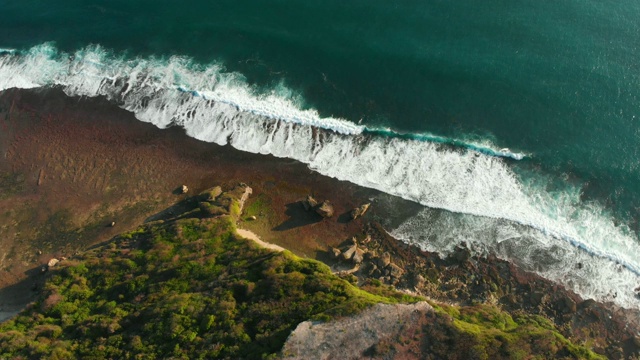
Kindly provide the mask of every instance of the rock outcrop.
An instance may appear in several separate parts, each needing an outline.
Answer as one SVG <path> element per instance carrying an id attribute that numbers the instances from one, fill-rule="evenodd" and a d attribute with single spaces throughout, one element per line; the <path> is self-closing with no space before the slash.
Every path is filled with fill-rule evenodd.
<path id="1" fill-rule="evenodd" d="M 237 218 L 241 215 L 246 201 L 252 193 L 252 188 L 244 184 L 239 184 L 239 185 L 230 190 L 225 192 L 218 186 L 212 188 L 200 193 L 197 197 L 199 208 L 203 216 L 212 217 L 223 215 L 231 215 Z"/>
<path id="2" fill-rule="evenodd" d="M 351 211 L 350 216 L 351 214 L 351 219 L 354 220 L 358 218 L 363 216 L 368 210 L 371 204 L 369 203 L 367 203 L 355 208 Z"/>
<path id="3" fill-rule="evenodd" d="M 412 330 L 420 328 L 425 320 L 425 315 L 434 311 L 427 302 L 419 302 L 411 305 L 398 305 L 378 304 L 358 315 L 324 323 L 308 321 L 299 324 L 289 337 L 286 342 L 281 353 L 283 359 L 339 359 L 384 358 L 383 347 L 379 344 L 394 344 Z M 394 352 L 389 348 L 389 352 Z"/>
<path id="4" fill-rule="evenodd" d="M 48 267 L 51 268 L 58 264 L 61 261 L 55 258 L 53 258 L 49 260 L 47 264 Z"/>
<path id="5" fill-rule="evenodd" d="M 200 193 L 198 196 L 201 201 L 214 201 L 218 196 L 222 194 L 222 188 L 219 186 L 215 186 Z"/>
<path id="6" fill-rule="evenodd" d="M 324 218 L 329 218 L 333 216 L 334 214 L 334 209 L 333 205 L 328 201 L 330 200 L 325 200 L 315 209 L 316 213 L 317 213 Z"/>
<path id="7" fill-rule="evenodd" d="M 318 204 L 318 202 L 312 195 L 308 195 L 306 198 L 302 203 L 306 211 L 309 211 L 315 209 L 315 208 Z"/>

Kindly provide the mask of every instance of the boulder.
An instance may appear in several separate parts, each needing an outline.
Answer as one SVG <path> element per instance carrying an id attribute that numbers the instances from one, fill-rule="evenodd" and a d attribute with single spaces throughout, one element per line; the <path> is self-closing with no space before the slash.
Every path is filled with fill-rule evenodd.
<path id="1" fill-rule="evenodd" d="M 246 219 L 250 220 L 254 221 L 257 220 L 257 217 L 255 216 L 251 216 Z"/>
<path id="2" fill-rule="evenodd" d="M 59 260 L 55 258 L 51 258 L 53 259 L 50 259 L 48 263 L 47 262 L 47 266 L 50 268 L 53 267 L 60 262 L 59 261 Z"/>
<path id="3" fill-rule="evenodd" d="M 471 253 L 469 249 L 467 248 L 465 244 L 461 244 L 463 245 L 456 246 L 456 247 L 453 253 L 448 257 L 453 261 L 459 263 L 463 263 L 467 261 L 471 257 Z"/>
<path id="4" fill-rule="evenodd" d="M 117 222 L 112 221 L 109 225 L 111 226 L 109 227 L 115 227 L 116 223 Z"/>
<path id="5" fill-rule="evenodd" d="M 388 267 L 390 276 L 394 278 L 399 278 L 404 274 L 404 270 L 397 265 L 392 263 L 390 263 Z"/>
<path id="6" fill-rule="evenodd" d="M 354 220 L 364 215 L 367 211 L 371 204 L 369 203 L 368 203 L 358 207 L 354 208 L 351 212 L 351 218 Z"/>
<path id="7" fill-rule="evenodd" d="M 314 199 L 312 195 L 308 195 L 306 199 L 302 201 L 302 203 L 306 211 L 309 211 L 315 208 L 318 204 L 317 200 Z"/>
<path id="8" fill-rule="evenodd" d="M 381 268 L 385 268 L 390 264 L 391 260 L 391 256 L 388 252 L 384 252 L 378 260 L 378 267 Z"/>
<path id="9" fill-rule="evenodd" d="M 321 216 L 324 218 L 328 218 L 333 216 L 334 214 L 334 209 L 330 202 L 328 200 L 324 200 L 316 209 L 316 212 Z"/>
<path id="10" fill-rule="evenodd" d="M 345 260 L 350 260 L 354 255 L 356 253 L 357 247 L 355 244 L 341 254 Z"/>
<path id="11" fill-rule="evenodd" d="M 186 185 L 182 185 L 180 189 L 180 190 L 182 194 L 186 194 L 188 191 L 188 187 Z"/>
<path id="12" fill-rule="evenodd" d="M 379 271 L 377 265 L 371 263 L 369 267 L 369 268 L 368 272 L 369 276 L 373 276 L 373 274 L 377 271 L 379 275 Z"/>
<path id="13" fill-rule="evenodd" d="M 566 313 L 571 314 L 575 313 L 577 310 L 577 306 L 576 302 L 572 299 L 570 297 L 566 296 L 560 302 L 559 306 L 562 312 Z"/>
<path id="14" fill-rule="evenodd" d="M 412 284 L 415 287 L 423 287 L 426 280 L 423 276 L 418 273 L 414 273 Z"/>
<path id="15" fill-rule="evenodd" d="M 356 264 L 361 264 L 364 259 L 364 250 L 357 248 L 352 258 L 352 261 Z"/>
<path id="16" fill-rule="evenodd" d="M 334 258 L 338 258 L 341 254 L 342 253 L 340 249 L 336 248 L 332 248 L 331 251 L 332 254 Z"/>

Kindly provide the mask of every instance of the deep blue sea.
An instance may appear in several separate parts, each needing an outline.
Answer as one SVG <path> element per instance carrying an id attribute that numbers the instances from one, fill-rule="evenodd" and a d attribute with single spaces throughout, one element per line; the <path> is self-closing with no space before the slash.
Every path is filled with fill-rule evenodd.
<path id="1" fill-rule="evenodd" d="M 640 281 L 640 2 L 628 0 L 518 0 L 290 1 L 180 1 L 0 0 L 0 89 L 59 86 L 70 96 L 106 96 L 115 104 L 160 127 L 182 125 L 190 136 L 243 150 L 299 160 L 321 173 L 424 204 L 424 211 L 389 232 L 405 241 L 444 254 L 463 240 L 479 252 L 493 252 L 589 297 L 616 302 L 627 307 L 640 307 L 633 291 Z"/>

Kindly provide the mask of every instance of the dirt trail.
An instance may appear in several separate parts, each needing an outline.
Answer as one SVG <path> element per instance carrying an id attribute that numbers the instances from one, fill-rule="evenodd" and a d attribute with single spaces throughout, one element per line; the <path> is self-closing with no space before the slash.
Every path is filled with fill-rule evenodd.
<path id="1" fill-rule="evenodd" d="M 280 252 L 285 250 L 287 250 L 277 245 L 265 242 L 260 239 L 260 237 L 253 232 L 249 230 L 243 229 L 237 229 L 236 232 L 241 236 L 248 239 L 252 240 L 261 246 L 265 248 Z"/>

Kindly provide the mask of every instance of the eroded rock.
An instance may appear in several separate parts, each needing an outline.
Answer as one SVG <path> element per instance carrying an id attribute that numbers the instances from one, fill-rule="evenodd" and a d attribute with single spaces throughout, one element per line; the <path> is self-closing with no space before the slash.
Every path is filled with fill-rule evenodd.
<path id="1" fill-rule="evenodd" d="M 360 264 L 363 262 L 364 258 L 364 250 L 360 249 L 361 248 L 356 248 L 356 250 L 352 258 L 352 261 L 356 264 Z"/>
<path id="2" fill-rule="evenodd" d="M 302 203 L 306 211 L 309 211 L 313 209 L 318 205 L 318 201 L 311 195 L 308 195 L 306 199 L 302 201 Z"/>
<path id="3" fill-rule="evenodd" d="M 332 204 L 327 200 L 325 200 L 316 208 L 316 212 L 321 216 L 324 218 L 329 218 L 333 216 L 334 214 L 334 209 Z"/>
<path id="4" fill-rule="evenodd" d="M 354 255 L 356 253 L 357 247 L 355 244 L 348 249 L 342 253 L 344 260 L 350 260 Z"/>
<path id="5" fill-rule="evenodd" d="M 351 211 L 351 216 L 352 220 L 354 220 L 362 216 L 366 213 L 369 208 L 371 204 L 369 203 L 367 203 L 355 208 Z"/>
<path id="6" fill-rule="evenodd" d="M 50 268 L 53 267 L 61 261 L 55 258 L 51 258 L 53 259 L 50 259 L 48 263 L 47 262 L 47 266 Z"/>
<path id="7" fill-rule="evenodd" d="M 396 264 L 390 263 L 388 267 L 389 273 L 390 276 L 394 278 L 399 278 L 404 274 L 404 270 L 397 265 Z"/>
<path id="8" fill-rule="evenodd" d="M 389 252 L 384 252 L 378 259 L 378 267 L 381 268 L 385 268 L 390 264 L 391 260 L 391 256 Z"/>

